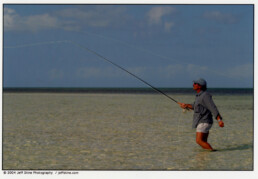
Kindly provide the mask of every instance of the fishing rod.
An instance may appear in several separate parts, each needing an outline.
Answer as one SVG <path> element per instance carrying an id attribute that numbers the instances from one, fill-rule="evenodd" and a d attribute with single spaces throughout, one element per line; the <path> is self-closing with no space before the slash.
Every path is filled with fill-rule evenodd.
<path id="1" fill-rule="evenodd" d="M 102 55 L 78 43 L 68 40 L 63 40 L 61 41 L 53 41 L 38 43 L 28 44 L 16 46 L 10 47 L 4 47 L 7 48 L 19 48 L 33 46 L 49 44 L 58 43 L 70 43 L 76 46 L 93 54 L 108 62 L 113 65 L 129 74 L 139 80 L 153 89 L 178 104 L 180 103 L 162 91 L 155 87 L 150 84 L 144 80 L 126 69 L 119 65 L 108 59 Z"/>
<path id="2" fill-rule="evenodd" d="M 102 55 L 86 47 L 81 45 L 81 44 L 73 42 L 74 41 L 66 41 L 69 42 L 83 49 L 88 51 L 88 52 L 92 53 L 106 61 L 122 70 L 126 72 L 132 76 L 139 80 L 153 89 L 158 92 L 162 94 L 168 98 L 176 103 L 178 103 L 177 101 L 162 91 L 155 87 L 150 84 L 141 78 L 131 72 L 119 65 L 108 59 Z"/>

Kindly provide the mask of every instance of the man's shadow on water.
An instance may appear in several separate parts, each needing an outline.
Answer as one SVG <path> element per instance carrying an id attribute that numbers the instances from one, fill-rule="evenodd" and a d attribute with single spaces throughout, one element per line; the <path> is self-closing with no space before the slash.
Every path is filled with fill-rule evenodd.
<path id="1" fill-rule="evenodd" d="M 246 150 L 252 148 L 253 148 L 253 144 L 240 144 L 242 145 L 233 146 L 232 148 L 232 146 L 228 148 L 226 148 L 218 149 L 218 153 L 220 151 L 229 151 L 242 150 Z"/>

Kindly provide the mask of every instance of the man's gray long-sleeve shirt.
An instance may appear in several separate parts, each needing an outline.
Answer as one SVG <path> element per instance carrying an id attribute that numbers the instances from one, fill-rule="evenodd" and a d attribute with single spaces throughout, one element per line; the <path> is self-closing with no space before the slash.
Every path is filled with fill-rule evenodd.
<path id="1" fill-rule="evenodd" d="M 220 115 L 218 110 L 212 99 L 212 95 L 206 91 L 200 91 L 200 92 L 196 94 L 196 98 L 194 103 L 192 105 L 194 109 L 193 122 L 192 128 L 196 128 L 199 123 L 207 123 L 212 124 L 213 122 L 212 115 L 213 115 L 217 118 L 218 115 L 222 118 Z"/>

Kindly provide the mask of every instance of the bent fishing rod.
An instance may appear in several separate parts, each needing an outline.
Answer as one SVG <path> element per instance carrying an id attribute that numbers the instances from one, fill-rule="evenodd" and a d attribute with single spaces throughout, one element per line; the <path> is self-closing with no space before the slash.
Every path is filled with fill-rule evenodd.
<path id="1" fill-rule="evenodd" d="M 162 94 L 168 98 L 176 103 L 178 103 L 177 101 L 162 91 L 155 87 L 150 84 L 141 78 L 131 72 L 119 65 L 108 59 L 102 55 L 90 49 L 72 41 L 66 41 L 69 42 L 83 49 L 88 51 L 89 52 L 94 54 L 104 60 L 115 66 L 131 75 L 132 76 L 139 80 L 153 89 L 158 92 Z"/>
<path id="2" fill-rule="evenodd" d="M 4 47 L 7 48 L 19 48 L 33 46 L 48 44 L 59 43 L 70 43 L 76 46 L 93 54 L 99 57 L 109 63 L 124 71 L 142 82 L 163 95 L 178 104 L 180 103 L 162 91 L 155 87 L 150 84 L 144 80 L 126 69 L 119 65 L 108 59 L 102 55 L 78 43 L 68 40 L 63 40 L 61 41 L 54 41 L 44 42 L 40 43 L 28 44 L 12 47 Z"/>

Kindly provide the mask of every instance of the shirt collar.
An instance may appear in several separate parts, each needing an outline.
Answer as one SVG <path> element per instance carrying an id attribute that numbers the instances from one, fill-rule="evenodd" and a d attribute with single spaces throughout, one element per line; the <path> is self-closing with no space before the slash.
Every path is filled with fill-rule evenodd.
<path id="1" fill-rule="evenodd" d="M 200 91 L 200 92 L 195 95 L 197 96 L 201 96 L 199 95 L 203 94 L 204 91 Z"/>

